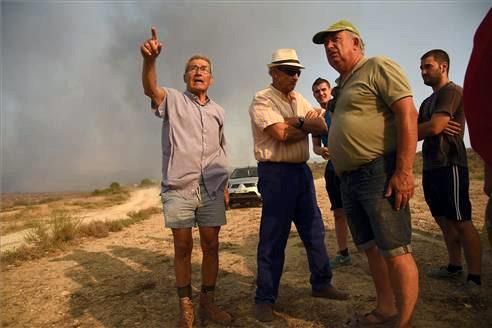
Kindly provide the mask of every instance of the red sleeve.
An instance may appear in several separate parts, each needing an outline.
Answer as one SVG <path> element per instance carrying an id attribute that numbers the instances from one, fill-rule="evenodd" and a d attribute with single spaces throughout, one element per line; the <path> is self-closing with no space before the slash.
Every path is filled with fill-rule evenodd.
<path id="1" fill-rule="evenodd" d="M 469 130 L 470 138 L 472 147 L 485 161 L 488 165 L 492 165 L 492 100 L 490 96 L 492 92 L 492 8 L 488 12 L 475 33 L 473 50 L 467 67 L 464 84 L 464 108 Z"/>

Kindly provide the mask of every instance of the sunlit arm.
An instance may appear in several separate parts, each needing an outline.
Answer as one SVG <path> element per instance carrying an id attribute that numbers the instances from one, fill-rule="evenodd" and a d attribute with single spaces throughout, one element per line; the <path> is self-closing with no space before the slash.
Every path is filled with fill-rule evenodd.
<path id="1" fill-rule="evenodd" d="M 307 113 L 305 119 L 302 129 L 304 131 L 307 133 L 311 133 L 315 135 L 320 135 L 329 133 L 328 132 L 328 128 L 326 124 L 326 122 L 323 116 L 324 112 L 325 111 L 318 111 L 314 110 Z"/>
<path id="2" fill-rule="evenodd" d="M 325 159 L 327 160 L 330 159 L 329 152 L 327 147 L 323 147 L 321 143 L 321 137 L 312 135 L 313 150 L 316 154 L 321 156 Z"/>
<path id="3" fill-rule="evenodd" d="M 312 136 L 313 152 L 316 154 L 321 156 L 323 153 L 323 148 L 321 144 L 321 138 L 317 136 Z"/>
<path id="4" fill-rule="evenodd" d="M 409 199 L 413 196 L 414 190 L 413 164 L 416 151 L 418 129 L 417 126 L 417 112 L 412 97 L 405 97 L 392 104 L 391 109 L 395 115 L 395 119 L 397 135 L 396 156 L 396 165 L 394 174 L 390 179 L 386 193 L 386 197 L 395 196 L 394 206 L 396 210 L 407 206 Z"/>
<path id="5" fill-rule="evenodd" d="M 279 141 L 284 142 L 295 142 L 303 139 L 307 137 L 308 133 L 307 133 L 300 129 L 294 127 L 294 126 L 298 120 L 295 116 L 291 118 L 286 118 L 284 122 L 275 123 L 265 128 L 264 131 L 268 134 L 273 138 Z"/>
<path id="6" fill-rule="evenodd" d="M 165 97 L 165 92 L 162 88 L 157 85 L 156 63 L 155 59 L 148 59 L 144 58 L 143 62 L 142 75 L 142 83 L 144 90 L 145 95 L 151 98 L 154 105 L 158 107 L 162 102 Z"/>

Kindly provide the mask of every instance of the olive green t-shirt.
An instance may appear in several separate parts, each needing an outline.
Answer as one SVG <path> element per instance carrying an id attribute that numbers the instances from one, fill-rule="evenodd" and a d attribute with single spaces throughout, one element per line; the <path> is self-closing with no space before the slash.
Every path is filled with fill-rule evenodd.
<path id="1" fill-rule="evenodd" d="M 396 101 L 412 95 L 410 85 L 404 71 L 393 61 L 384 57 L 374 57 L 372 58 L 363 58 L 355 67 L 351 74 L 346 77 L 343 81 L 337 80 L 338 93 L 334 94 L 336 102 L 332 119 L 332 124 L 329 130 L 329 143 L 330 155 L 336 170 L 339 174 L 357 169 L 377 158 L 396 150 L 396 132 L 395 117 L 390 107 Z"/>

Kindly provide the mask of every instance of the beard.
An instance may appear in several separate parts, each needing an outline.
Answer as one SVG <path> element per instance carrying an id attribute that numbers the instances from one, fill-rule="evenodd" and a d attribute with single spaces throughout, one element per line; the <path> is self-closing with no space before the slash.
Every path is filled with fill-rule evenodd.
<path id="1" fill-rule="evenodd" d="M 438 84 L 439 80 L 438 78 L 430 76 L 425 76 L 427 77 L 423 77 L 423 81 L 425 85 L 432 87 Z"/>

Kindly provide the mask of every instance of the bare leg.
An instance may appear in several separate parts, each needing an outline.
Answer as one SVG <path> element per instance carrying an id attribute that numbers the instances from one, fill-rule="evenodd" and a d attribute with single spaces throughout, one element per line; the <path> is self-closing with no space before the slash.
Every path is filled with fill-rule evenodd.
<path id="1" fill-rule="evenodd" d="M 480 275 L 481 271 L 481 249 L 480 238 L 477 231 L 473 225 L 472 221 L 449 221 L 453 226 L 456 231 L 458 231 L 460 239 L 464 249 L 465 257 L 467 263 L 468 273 Z"/>
<path id="2" fill-rule="evenodd" d="M 219 236 L 220 227 L 199 227 L 201 247 L 203 254 L 202 266 L 201 270 L 202 278 L 202 285 L 207 286 L 215 286 L 218 272 L 219 262 L 219 257 L 218 253 L 219 245 L 218 234 Z"/>
<path id="3" fill-rule="evenodd" d="M 443 234 L 444 239 L 448 253 L 448 263 L 452 265 L 461 266 L 462 262 L 461 243 L 459 234 L 455 227 L 450 223 L 452 222 L 444 217 L 434 217 L 439 226 Z"/>
<path id="4" fill-rule="evenodd" d="M 399 314 L 399 323 L 396 327 L 411 327 L 411 322 L 416 303 L 418 298 L 419 290 L 419 284 L 418 269 L 411 253 L 388 258 L 385 259 L 387 264 L 392 286 L 395 293 L 396 302 Z"/>
<path id="5" fill-rule="evenodd" d="M 383 315 L 388 316 L 396 314 L 397 310 L 395 303 L 395 298 L 389 274 L 387 265 L 384 259 L 380 254 L 378 248 L 375 246 L 365 251 L 368 260 L 369 266 L 375 286 L 377 298 L 376 310 Z"/>
<path id="6" fill-rule="evenodd" d="M 176 285 L 178 288 L 187 286 L 191 284 L 191 256 L 193 245 L 192 233 L 191 228 L 180 228 L 178 229 L 172 229 L 174 240 L 174 262 L 176 281 Z"/>
<path id="7" fill-rule="evenodd" d="M 199 227 L 201 246 L 203 254 L 202 267 L 202 290 L 200 294 L 200 303 L 199 314 L 202 325 L 206 325 L 208 320 L 226 325 L 230 324 L 232 317 L 225 311 L 218 307 L 215 303 L 215 295 L 214 288 L 216 284 L 219 264 L 219 255 L 218 257 L 219 243 L 218 237 L 220 229 L 220 225 L 219 227 Z M 206 290 L 207 287 L 212 289 Z"/>
<path id="8" fill-rule="evenodd" d="M 337 241 L 339 251 L 343 250 L 348 248 L 348 231 L 347 220 L 344 209 L 343 208 L 339 208 L 334 210 L 334 216 L 335 230 Z"/>

